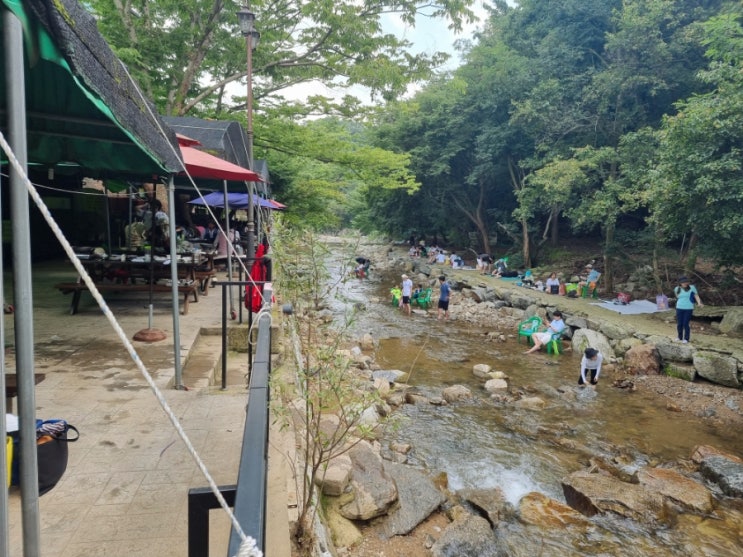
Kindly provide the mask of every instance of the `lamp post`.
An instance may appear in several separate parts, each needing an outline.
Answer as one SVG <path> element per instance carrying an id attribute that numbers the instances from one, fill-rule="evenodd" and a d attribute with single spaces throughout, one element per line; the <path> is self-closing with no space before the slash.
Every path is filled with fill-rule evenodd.
<path id="1" fill-rule="evenodd" d="M 249 6 L 243 6 L 237 13 L 241 34 L 245 37 L 247 54 L 247 101 L 246 99 L 248 165 L 250 170 L 254 170 L 253 149 L 253 114 L 252 57 L 253 51 L 257 46 L 261 35 L 255 28 L 255 14 L 251 12 Z M 253 182 L 249 182 L 248 190 L 248 222 L 247 257 L 251 260 L 255 254 L 255 228 L 254 205 L 254 193 Z"/>

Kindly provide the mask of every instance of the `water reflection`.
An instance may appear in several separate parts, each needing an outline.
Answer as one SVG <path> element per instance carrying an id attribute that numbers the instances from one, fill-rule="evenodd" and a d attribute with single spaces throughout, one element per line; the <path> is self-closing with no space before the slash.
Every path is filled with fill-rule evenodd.
<path id="1" fill-rule="evenodd" d="M 486 330 L 460 322 L 441 322 L 432 317 L 404 315 L 387 301 L 389 288 L 398 280 L 394 276 L 368 281 L 347 281 L 332 310 L 341 315 L 348 310 L 348 303 L 365 304 L 365 309 L 357 314 L 352 328 L 358 333 L 371 332 L 380 342 L 376 362 L 385 369 L 399 369 L 409 373 L 409 383 L 426 396 L 437 397 L 445 386 L 462 383 L 476 394 L 472 402 L 448 406 L 404 405 L 398 412 L 405 418 L 395 436 L 412 446 L 411 463 L 430 469 L 432 473 L 447 472 L 451 489 L 500 487 L 514 506 L 527 492 L 538 491 L 563 502 L 561 479 L 575 470 L 585 469 L 593 456 L 612 458 L 630 473 L 640 467 L 688 458 L 694 446 L 707 443 L 735 454 L 743 444 L 743 431 L 725 432 L 724 436 L 700 420 L 685 414 L 669 413 L 651 394 L 612 388 L 607 373 L 596 390 L 578 388 L 579 356 L 571 353 L 556 356 L 523 354 L 524 346 L 511 339 L 503 343 L 486 342 Z M 727 552 L 740 541 L 737 534 L 743 527 L 742 509 L 730 509 L 728 503 L 718 508 L 717 521 L 688 516 L 678 521 L 696 530 L 696 536 L 676 529 L 660 530 L 608 515 L 591 519 L 599 528 L 588 536 L 573 537 L 569 532 L 535 533 L 533 527 L 513 523 L 498 531 L 513 555 L 536 555 L 533 539 L 539 539 L 547 555 L 743 555 Z M 491 400 L 483 388 L 483 381 L 472 375 L 472 366 L 482 362 L 508 374 L 510 390 L 541 398 L 547 403 L 541 411 L 531 411 Z"/>

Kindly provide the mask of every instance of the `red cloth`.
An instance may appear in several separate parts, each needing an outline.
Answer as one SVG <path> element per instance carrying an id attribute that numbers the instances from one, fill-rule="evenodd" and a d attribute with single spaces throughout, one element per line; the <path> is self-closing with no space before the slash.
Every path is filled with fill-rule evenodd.
<path id="1" fill-rule="evenodd" d="M 263 304 L 263 284 L 256 285 L 250 284 L 246 286 L 244 303 L 246 308 L 251 310 L 254 313 L 259 312 Z M 256 282 L 266 281 L 266 266 L 263 260 L 266 250 L 264 244 L 259 244 L 256 250 L 255 259 L 251 267 L 249 278 Z"/>

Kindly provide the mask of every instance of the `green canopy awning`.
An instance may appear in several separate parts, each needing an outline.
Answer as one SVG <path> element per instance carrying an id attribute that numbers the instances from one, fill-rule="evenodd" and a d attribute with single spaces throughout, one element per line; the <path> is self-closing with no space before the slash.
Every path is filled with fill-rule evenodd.
<path id="1" fill-rule="evenodd" d="M 182 169 L 177 158 L 178 148 L 174 133 L 160 119 L 151 103 L 142 97 L 125 70 L 98 32 L 94 18 L 75 0 L 0 0 L 0 10 L 10 9 L 20 20 L 23 28 L 27 121 L 28 159 L 30 164 L 52 167 L 59 164 L 79 165 L 86 175 L 94 177 L 130 175 L 143 176 L 169 174 Z M 0 129 L 6 133 L 6 109 L 7 87 L 3 57 L 0 57 Z"/>

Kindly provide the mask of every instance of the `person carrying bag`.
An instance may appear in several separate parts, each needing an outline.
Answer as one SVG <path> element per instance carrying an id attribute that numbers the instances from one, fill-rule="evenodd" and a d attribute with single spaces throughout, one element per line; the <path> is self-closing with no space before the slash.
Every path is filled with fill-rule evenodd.
<path id="1" fill-rule="evenodd" d="M 693 311 L 695 305 L 704 306 L 695 286 L 690 284 L 690 280 L 683 275 L 678 281 L 679 285 L 674 288 L 674 293 L 676 297 L 676 310 L 678 341 L 685 344 L 689 342 L 690 338 L 690 324 Z"/>

